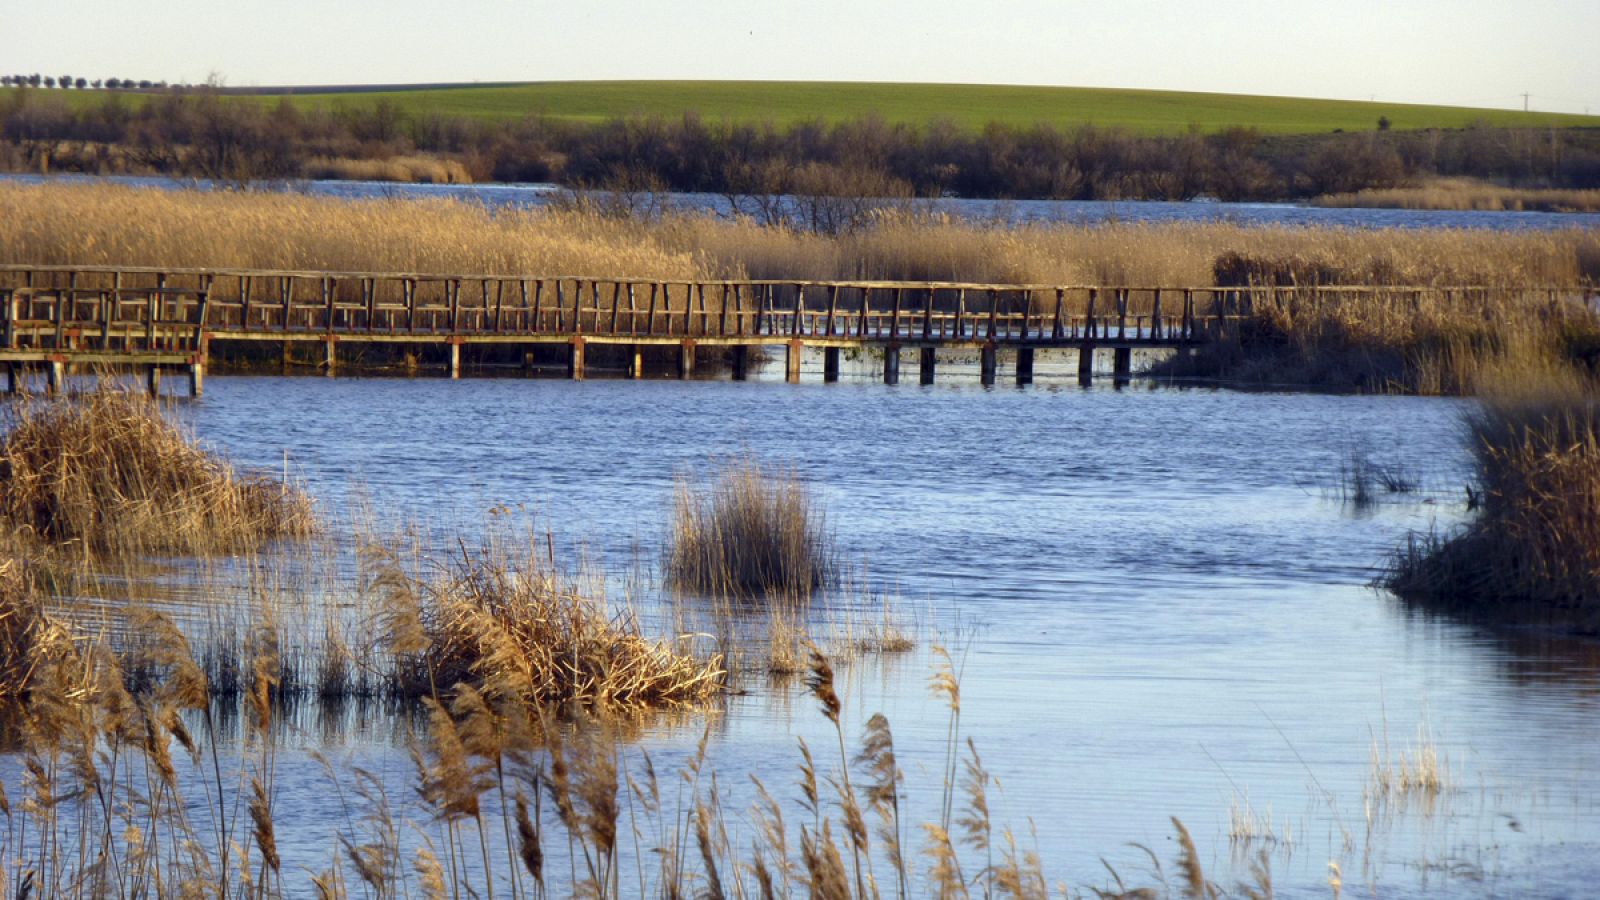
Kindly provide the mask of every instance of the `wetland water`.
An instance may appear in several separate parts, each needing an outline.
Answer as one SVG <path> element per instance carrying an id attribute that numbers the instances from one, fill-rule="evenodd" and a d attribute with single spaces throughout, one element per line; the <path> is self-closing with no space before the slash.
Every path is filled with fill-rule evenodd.
<path id="1" fill-rule="evenodd" d="M 915 210 L 983 222 L 1096 224 L 1113 223 L 1220 222 L 1243 225 L 1275 225 L 1359 228 L 1447 228 L 1516 231 L 1573 228 L 1600 229 L 1600 213 L 1324 208 L 1287 203 L 1226 203 L 1222 202 L 1001 200 L 941 198 L 890 202 Z M 573 199 L 573 192 L 552 184 L 500 184 L 440 185 L 345 181 L 297 181 L 269 184 L 268 188 L 350 199 L 389 198 L 448 198 L 495 206 L 535 207 Z M 169 189 L 213 189 L 217 186 L 204 180 L 141 176 L 36 175 L 0 174 L 0 181 L 111 184 Z M 667 192 L 647 198 L 635 198 L 631 205 L 728 215 L 733 207 L 728 198 L 718 194 Z M 797 215 L 791 202 L 786 207 L 790 215 Z"/>
<path id="2" fill-rule="evenodd" d="M 1327 896 L 1328 863 L 1338 863 L 1347 895 L 1583 895 L 1600 875 L 1600 654 L 1588 645 L 1508 637 L 1410 613 L 1368 584 L 1384 555 L 1409 531 L 1458 521 L 1467 471 L 1457 401 L 1133 386 L 1070 387 L 1041 362 L 1038 385 L 980 389 L 975 373 L 941 367 L 939 385 L 887 387 L 860 373 L 839 384 L 705 381 L 354 379 L 216 376 L 203 399 L 176 406 L 204 440 L 242 465 L 279 471 L 287 461 L 329 512 L 363 498 L 380 516 L 421 521 L 470 536 L 481 533 L 490 508 L 507 505 L 553 531 L 556 546 L 621 579 L 659 560 L 676 475 L 710 470 L 714 458 L 740 454 L 795 467 L 825 506 L 843 555 L 920 617 L 915 651 L 841 669 L 847 738 L 855 742 L 872 712 L 887 713 L 906 775 L 906 822 L 936 821 L 948 712 L 927 690 L 933 642 L 945 643 L 964 665 L 961 726 L 1001 785 L 989 800 L 997 820 L 1036 844 L 1051 884 L 1106 886 L 1103 856 L 1133 885 L 1153 882 L 1141 843 L 1171 868 L 1177 852 L 1168 816 L 1179 816 L 1195 836 L 1208 876 L 1228 886 L 1247 876 L 1247 858 L 1265 845 L 1282 896 Z M 796 736 L 827 749 L 835 738 L 801 685 L 751 678 L 717 715 L 649 726 L 623 758 L 648 748 L 663 775 L 676 770 L 711 722 L 710 758 L 736 822 L 751 799 L 746 775 L 758 775 L 792 811 L 799 796 Z M 307 728 L 278 758 L 279 845 L 285 872 L 323 869 L 345 817 L 310 749 L 382 774 L 398 804 L 412 803 L 411 767 L 394 722 L 374 713 L 336 729 Z M 1374 740 L 1410 752 L 1421 727 L 1448 761 L 1449 789 L 1432 801 L 1373 803 L 1365 795 Z M 1337 471 L 1354 448 L 1383 464 L 1402 464 L 1424 489 L 1357 512 L 1336 498 Z M 1270 813 L 1276 844 L 1230 842 L 1230 808 L 1246 800 L 1262 819 Z M 659 599 L 647 586 L 635 599 L 648 615 Z"/>

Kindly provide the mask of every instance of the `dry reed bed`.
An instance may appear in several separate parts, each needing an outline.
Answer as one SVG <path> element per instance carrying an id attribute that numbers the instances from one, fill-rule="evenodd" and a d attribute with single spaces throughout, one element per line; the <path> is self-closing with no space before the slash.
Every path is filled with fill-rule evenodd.
<path id="1" fill-rule="evenodd" d="M 1573 296 L 1553 295 L 1545 291 L 1421 293 L 1404 289 L 1310 299 L 1290 289 L 1269 296 L 1242 294 L 1228 311 L 1239 318 L 1191 353 L 1157 363 L 1153 370 L 1160 375 L 1199 376 L 1245 382 L 1303 385 L 1364 392 L 1436 395 L 1470 395 L 1523 372 L 1580 370 L 1600 364 L 1600 315 Z"/>
<path id="2" fill-rule="evenodd" d="M 1455 534 L 1413 537 L 1394 559 L 1385 584 L 1398 595 L 1423 606 L 1503 622 L 1551 626 L 1590 633 L 1600 632 L 1600 399 L 1600 387 L 1592 379 L 1560 374 L 1530 381 L 1488 397 L 1467 421 L 1479 484 L 1477 517 Z"/>
<path id="3" fill-rule="evenodd" d="M 1591 212 L 1600 212 L 1600 190 L 1510 188 L 1469 179 L 1438 179 L 1414 186 L 1381 189 L 1371 188 L 1355 192 L 1321 196 L 1312 201 L 1314 205 L 1326 207 L 1353 207 L 1428 210 Z"/>
<path id="4" fill-rule="evenodd" d="M 253 546 L 274 538 L 306 536 L 316 525 L 309 498 L 295 486 L 260 475 L 240 475 L 226 462 L 206 452 L 189 435 L 162 415 L 157 403 L 139 394 L 102 385 L 91 393 L 62 399 L 26 398 L 8 407 L 0 451 L 0 515 L 8 525 L 54 545 L 74 545 L 93 552 L 201 554 Z"/>
<path id="5" fill-rule="evenodd" d="M 292 194 L 153 190 L 90 184 L 0 185 L 0 263 L 417 272 L 675 279 L 724 277 L 799 279 L 930 279 L 984 282 L 1212 285 L 1218 258 L 1230 253 L 1317 266 L 1347 283 L 1575 286 L 1600 281 L 1600 235 L 1579 229 L 1527 233 L 1439 230 L 1372 230 L 1195 224 L 1030 225 L 1015 227 L 904 213 L 884 213 L 864 229 L 831 236 L 695 215 L 669 215 L 652 223 L 572 209 L 493 209 L 453 200 L 344 200 Z"/>
<path id="6" fill-rule="evenodd" d="M 469 184 L 474 181 L 460 161 L 429 156 L 395 156 L 381 159 L 362 159 L 338 157 L 315 157 L 307 161 L 303 168 L 303 177 L 320 180 L 327 179 L 435 184 Z"/>

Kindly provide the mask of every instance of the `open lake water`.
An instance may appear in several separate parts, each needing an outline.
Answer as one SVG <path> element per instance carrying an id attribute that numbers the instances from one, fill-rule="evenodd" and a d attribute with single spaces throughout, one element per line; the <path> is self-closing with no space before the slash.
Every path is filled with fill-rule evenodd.
<path id="1" fill-rule="evenodd" d="M 862 369 L 828 385 L 807 364 L 806 383 L 654 380 L 211 378 L 205 399 L 178 405 L 202 438 L 243 466 L 295 471 L 328 511 L 360 498 L 383 515 L 477 536 L 502 504 L 551 531 L 559 553 L 618 576 L 657 562 L 668 529 L 674 480 L 737 456 L 794 467 L 825 508 L 842 554 L 916 616 L 917 649 L 841 669 L 847 739 L 855 743 L 869 714 L 887 713 L 906 774 L 907 821 L 936 821 L 948 711 L 926 688 L 936 642 L 949 648 L 963 669 L 961 733 L 972 737 L 1001 788 L 991 801 L 995 817 L 1040 851 L 1049 878 L 1075 888 L 1108 884 L 1102 856 L 1134 884 L 1153 881 L 1143 844 L 1170 869 L 1177 852 L 1169 817 L 1178 816 L 1196 837 L 1208 874 L 1226 885 L 1247 876 L 1247 856 L 1267 847 L 1280 894 L 1326 896 L 1331 861 L 1350 895 L 1581 895 L 1600 873 L 1600 654 L 1593 645 L 1506 635 L 1410 612 L 1368 583 L 1405 534 L 1459 522 L 1468 474 L 1459 401 L 1100 384 L 1085 391 L 1042 360 L 1038 385 L 981 389 L 974 371 L 942 365 L 937 386 L 883 386 Z M 736 818 L 751 798 L 745 775 L 757 775 L 785 802 L 799 798 L 797 736 L 828 758 L 836 739 L 801 684 L 750 679 L 717 715 L 649 726 L 624 756 L 649 750 L 659 772 L 673 772 L 711 723 L 710 759 Z M 395 726 L 379 717 L 333 738 L 310 731 L 278 761 L 283 854 L 314 870 L 326 865 L 329 835 L 343 820 L 310 747 L 393 778 L 393 797 L 409 797 L 410 765 Z M 1448 789 L 1433 801 L 1375 803 L 1367 794 L 1374 743 L 1413 753 L 1421 728 L 1447 761 Z M 1353 453 L 1405 471 L 1422 489 L 1358 511 L 1338 499 L 1338 471 Z M 1276 843 L 1231 840 L 1230 809 L 1245 805 L 1272 825 Z"/>

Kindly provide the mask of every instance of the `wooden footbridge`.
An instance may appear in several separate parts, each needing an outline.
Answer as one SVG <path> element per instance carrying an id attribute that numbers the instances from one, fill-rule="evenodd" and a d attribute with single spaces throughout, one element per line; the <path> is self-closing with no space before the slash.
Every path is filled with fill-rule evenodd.
<path id="1" fill-rule="evenodd" d="M 902 351 L 918 350 L 920 381 L 932 383 L 940 349 L 977 352 L 984 384 L 996 381 L 1000 349 L 1011 349 L 1017 383 L 1031 382 L 1038 349 L 1076 349 L 1079 380 L 1092 380 L 1096 352 L 1110 351 L 1115 378 L 1128 378 L 1135 348 L 1184 350 L 1228 337 L 1261 304 L 1289 305 L 1382 298 L 1395 303 L 1487 301 L 1489 289 L 1154 287 L 923 282 L 730 280 L 666 281 L 649 279 L 0 265 L 1 358 L 15 391 L 20 367 L 43 367 L 49 386 L 58 388 L 70 366 L 143 367 L 155 391 L 163 370 L 187 373 L 190 392 L 199 396 L 211 346 L 218 342 L 279 342 L 286 356 L 292 346 L 319 346 L 324 372 L 338 371 L 341 344 L 432 345 L 447 348 L 449 377 L 461 376 L 463 346 L 512 348 L 561 347 L 568 376 L 583 379 L 588 346 L 621 344 L 632 377 L 642 376 L 644 347 L 675 347 L 678 375 L 690 377 L 698 348 L 724 348 L 735 380 L 746 377 L 751 347 L 783 347 L 788 381 L 798 381 L 805 347 L 824 351 L 824 380 L 837 380 L 842 348 L 881 350 L 885 382 L 898 382 Z"/>

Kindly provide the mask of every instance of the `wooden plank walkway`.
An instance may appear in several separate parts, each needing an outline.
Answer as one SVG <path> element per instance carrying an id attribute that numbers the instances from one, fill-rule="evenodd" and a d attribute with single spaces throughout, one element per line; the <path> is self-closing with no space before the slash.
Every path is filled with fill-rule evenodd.
<path id="1" fill-rule="evenodd" d="M 460 373 L 463 345 L 563 345 L 568 375 L 583 378 L 588 345 L 611 344 L 632 347 L 632 375 L 642 374 L 642 346 L 675 345 L 680 375 L 691 376 L 697 347 L 729 347 L 734 378 L 745 377 L 749 347 L 784 346 L 788 381 L 799 380 L 801 355 L 808 346 L 824 350 L 824 380 L 836 380 L 842 348 L 882 350 L 884 381 L 897 382 L 901 349 L 920 349 L 920 380 L 933 381 L 938 349 L 977 350 L 983 382 L 995 382 L 1000 348 L 1014 349 L 1016 381 L 1031 382 L 1037 349 L 1077 349 L 1080 381 L 1092 379 L 1096 351 L 1111 350 L 1115 378 L 1129 377 L 1133 349 L 1184 349 L 1227 337 L 1262 304 L 1288 305 L 1380 297 L 1394 303 L 1483 301 L 1495 288 L 1129 286 L 872 281 L 727 280 L 692 281 L 564 276 L 556 277 L 347 272 L 0 265 L 0 356 L 14 390 L 18 365 L 43 365 L 50 385 L 59 386 L 66 366 L 84 364 L 144 367 L 155 390 L 163 369 L 180 368 L 188 373 L 191 394 L 201 393 L 210 345 L 216 341 L 322 345 L 325 371 L 336 372 L 342 342 L 446 346 L 451 378 Z M 1519 298 L 1545 290 L 1555 304 L 1557 290 L 1517 289 Z"/>

